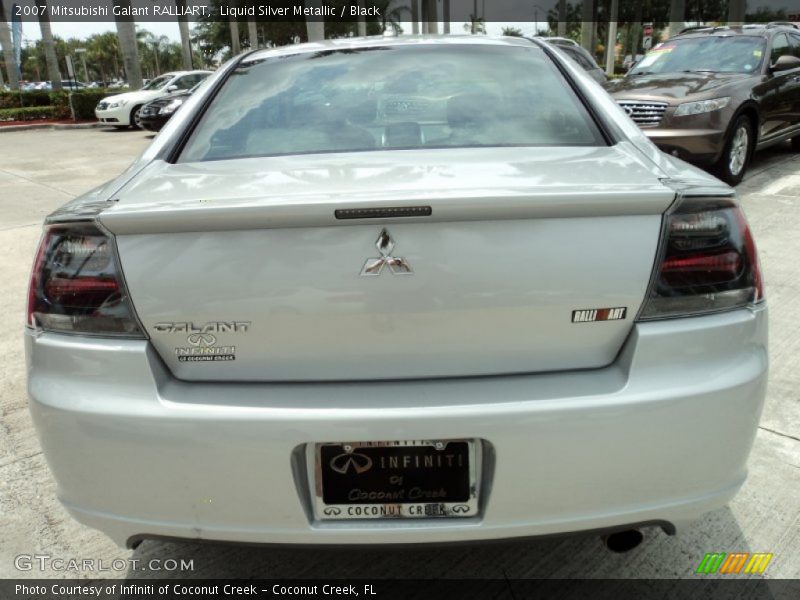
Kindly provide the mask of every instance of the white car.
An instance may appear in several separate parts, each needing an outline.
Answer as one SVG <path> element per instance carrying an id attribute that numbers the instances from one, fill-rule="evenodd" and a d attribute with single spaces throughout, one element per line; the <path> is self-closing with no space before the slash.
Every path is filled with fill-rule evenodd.
<path id="1" fill-rule="evenodd" d="M 210 75 L 210 71 L 196 70 L 198 71 L 184 71 L 168 73 L 155 78 L 148 82 L 142 89 L 106 97 L 97 104 L 95 111 L 96 118 L 101 122 L 120 128 L 126 128 L 132 125 L 140 128 L 138 114 L 141 107 L 151 101 L 174 92 L 187 91 Z"/>
<path id="2" fill-rule="evenodd" d="M 767 385 L 767 308 L 755 244 L 733 189 L 698 169 L 660 152 L 599 85 L 565 55 L 542 40 L 475 36 L 340 39 L 261 50 L 234 58 L 190 97 L 138 160 L 121 177 L 66 205 L 48 218 L 31 279 L 25 344 L 32 415 L 63 504 L 78 519 L 130 547 L 155 536 L 240 542 L 337 545 L 471 541 L 656 525 L 673 534 L 708 511 L 723 506 L 742 485 Z"/>

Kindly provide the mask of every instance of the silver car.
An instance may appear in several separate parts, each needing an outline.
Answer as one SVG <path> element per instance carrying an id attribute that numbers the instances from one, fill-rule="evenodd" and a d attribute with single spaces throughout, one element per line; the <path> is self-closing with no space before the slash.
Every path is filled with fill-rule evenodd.
<path id="1" fill-rule="evenodd" d="M 48 218 L 33 270 L 25 335 L 32 414 L 62 502 L 75 518 L 129 547 L 154 536 L 247 542 L 327 544 L 450 542 L 656 525 L 672 533 L 731 499 L 743 482 L 767 381 L 767 311 L 754 241 L 732 189 L 697 169 L 659 152 L 597 83 L 545 41 L 464 36 L 346 39 L 251 52 L 233 59 L 205 82 L 138 160 L 122 176 L 66 205 Z"/>

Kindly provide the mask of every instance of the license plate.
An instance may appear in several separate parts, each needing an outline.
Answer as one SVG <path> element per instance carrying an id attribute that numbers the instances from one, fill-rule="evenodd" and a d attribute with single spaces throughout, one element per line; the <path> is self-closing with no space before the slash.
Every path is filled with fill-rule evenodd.
<path id="1" fill-rule="evenodd" d="M 452 440 L 430 441 L 420 441 L 324 443 L 314 446 L 315 512 L 317 518 L 325 520 L 413 518 L 456 518 L 475 517 L 478 512 L 478 474 L 480 445 L 474 440 Z"/>

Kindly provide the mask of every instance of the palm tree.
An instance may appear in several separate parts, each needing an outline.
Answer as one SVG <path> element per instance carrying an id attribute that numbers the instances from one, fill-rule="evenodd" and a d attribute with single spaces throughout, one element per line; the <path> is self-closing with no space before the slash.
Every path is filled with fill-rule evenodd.
<path id="1" fill-rule="evenodd" d="M 152 51 L 155 77 L 162 73 L 160 57 L 161 52 L 169 46 L 170 41 L 168 37 L 163 35 L 157 36 L 149 32 L 143 31 L 143 37 L 142 41 L 145 46 Z"/>
<path id="2" fill-rule="evenodd" d="M 132 17 L 116 16 L 115 21 L 120 47 L 122 53 L 124 69 L 129 86 L 133 90 L 141 88 L 143 84 L 139 59 L 135 22 Z M 114 0 L 114 5 L 123 8 L 130 8 L 130 0 Z"/>
<path id="3" fill-rule="evenodd" d="M 89 62 L 99 70 L 100 77 L 103 82 L 108 82 L 111 77 L 115 78 L 119 77 L 119 41 L 117 36 L 111 32 L 107 32 L 102 34 L 96 34 L 90 37 L 86 45 L 88 53 Z"/>
<path id="4" fill-rule="evenodd" d="M 48 78 L 50 81 L 53 90 L 60 90 L 62 87 L 61 77 L 49 17 L 47 4 L 46 0 L 36 0 L 36 5 L 39 10 L 39 14 L 38 18 L 44 49 Z"/>
<path id="5" fill-rule="evenodd" d="M 5 10 L 2 0 L 0 0 L 0 44 L 2 47 L 7 74 L 8 82 L 12 90 L 19 90 L 19 82 L 18 69 L 15 58 L 13 48 L 10 31 L 6 17 Z"/>
<path id="6" fill-rule="evenodd" d="M 411 8 L 406 5 L 395 5 L 395 0 L 372 0 L 371 4 L 379 8 L 381 17 L 380 26 L 381 24 L 381 32 L 387 31 L 387 27 L 391 27 L 395 34 L 402 34 L 401 22 L 408 20 L 407 15 L 411 15 Z"/>
<path id="7" fill-rule="evenodd" d="M 182 66 L 184 70 L 192 70 L 193 66 L 190 31 L 188 21 L 184 15 L 186 8 L 186 0 L 174 0 L 179 12 L 178 21 L 182 50 Z"/>

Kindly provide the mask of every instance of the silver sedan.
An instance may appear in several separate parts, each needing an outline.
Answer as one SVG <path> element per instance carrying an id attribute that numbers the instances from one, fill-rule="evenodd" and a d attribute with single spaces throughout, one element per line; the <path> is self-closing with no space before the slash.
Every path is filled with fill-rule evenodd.
<path id="1" fill-rule="evenodd" d="M 26 338 L 31 410 L 62 501 L 74 517 L 130 547 L 151 536 L 248 542 L 334 544 L 468 541 L 656 524 L 671 533 L 729 500 L 741 485 L 764 398 L 767 373 L 767 313 L 755 244 L 732 189 L 694 167 L 660 153 L 596 83 L 565 56 L 540 40 L 453 37 L 347 39 L 256 51 L 236 57 L 207 80 L 124 175 L 68 204 L 48 218 L 31 279 Z"/>

